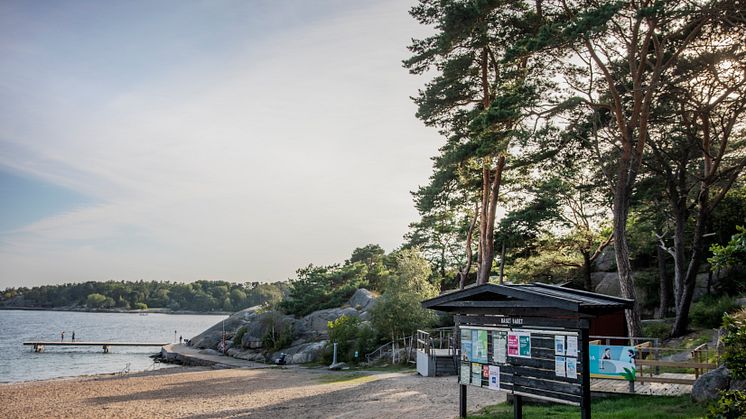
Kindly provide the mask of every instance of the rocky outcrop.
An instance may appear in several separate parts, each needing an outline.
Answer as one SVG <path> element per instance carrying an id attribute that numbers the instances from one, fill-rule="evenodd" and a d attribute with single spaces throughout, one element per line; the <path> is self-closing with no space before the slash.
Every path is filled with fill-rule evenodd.
<path id="1" fill-rule="evenodd" d="M 731 379 L 730 376 L 729 371 L 725 366 L 721 366 L 700 376 L 695 382 L 692 388 L 691 398 L 695 401 L 701 403 L 707 402 L 718 398 L 721 391 L 729 389 Z"/>
<path id="2" fill-rule="evenodd" d="M 343 307 L 315 311 L 300 319 L 275 311 L 262 311 L 260 307 L 252 307 L 238 312 L 191 339 L 190 346 L 202 349 L 216 349 L 221 344 L 224 329 L 228 348 L 228 355 L 245 360 L 265 362 L 279 357 L 280 353 L 286 354 L 286 363 L 304 363 L 318 361 L 328 342 L 328 323 L 333 321 L 344 315 L 359 318 L 364 321 L 370 317 L 369 311 L 376 303 L 376 295 L 365 289 L 358 289 Z M 289 333 L 291 342 L 289 346 L 278 351 L 270 352 L 265 346 L 265 338 L 271 330 L 277 333 Z M 242 327 L 246 329 L 240 342 L 234 342 L 234 337 Z"/>

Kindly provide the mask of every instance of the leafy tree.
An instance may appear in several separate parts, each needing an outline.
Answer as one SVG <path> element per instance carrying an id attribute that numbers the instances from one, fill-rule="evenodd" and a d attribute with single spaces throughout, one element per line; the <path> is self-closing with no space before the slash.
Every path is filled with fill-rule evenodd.
<path id="1" fill-rule="evenodd" d="M 415 100 L 418 106 L 417 116 L 428 125 L 438 127 L 448 140 L 435 161 L 435 173 L 431 184 L 436 191 L 453 183 L 459 171 L 474 167 L 479 176 L 477 214 L 469 225 L 476 225 L 478 233 L 477 260 L 477 283 L 488 282 L 495 256 L 494 245 L 495 223 L 499 193 L 511 141 L 524 133 L 523 123 L 528 114 L 527 110 L 537 97 L 537 79 L 546 63 L 507 56 L 506 49 L 516 38 L 536 29 L 541 19 L 541 1 L 537 1 L 535 9 L 529 8 L 522 2 L 491 0 L 468 2 L 453 0 L 436 1 L 422 0 L 410 12 L 421 24 L 434 27 L 435 34 L 427 38 L 413 41 L 410 50 L 414 55 L 404 63 L 413 74 L 422 74 L 432 69 L 438 73 Z M 474 229 L 469 229 L 468 243 Z M 467 257 L 467 268 L 471 263 L 471 258 Z M 468 269 L 462 275 L 462 284 Z M 472 249 L 467 245 L 467 254 Z"/>
<path id="2" fill-rule="evenodd" d="M 429 282 L 431 271 L 430 265 L 416 249 L 403 249 L 395 256 L 396 264 L 396 271 L 388 278 L 384 292 L 371 311 L 371 322 L 376 329 L 389 336 L 395 341 L 399 337 L 411 335 L 419 328 L 424 328 L 435 322 L 434 313 L 421 307 L 420 302 L 425 299 L 436 296 L 438 292 L 436 287 Z"/>

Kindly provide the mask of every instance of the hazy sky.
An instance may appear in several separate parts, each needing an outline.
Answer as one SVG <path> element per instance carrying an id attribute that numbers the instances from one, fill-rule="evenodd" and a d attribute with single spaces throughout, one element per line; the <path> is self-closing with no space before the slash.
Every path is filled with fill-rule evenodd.
<path id="1" fill-rule="evenodd" d="M 410 39 L 425 33 L 407 13 L 412 2 L 400 0 L 194 1 L 2 1 L 0 9 L 0 287 L 109 279 L 271 281 L 288 279 L 301 265 L 342 262 L 355 247 L 376 242 L 389 251 L 400 244 L 409 223 L 417 218 L 409 191 L 426 182 L 440 137 L 414 117 L 415 107 L 409 98 L 425 83 L 401 67 Z"/>

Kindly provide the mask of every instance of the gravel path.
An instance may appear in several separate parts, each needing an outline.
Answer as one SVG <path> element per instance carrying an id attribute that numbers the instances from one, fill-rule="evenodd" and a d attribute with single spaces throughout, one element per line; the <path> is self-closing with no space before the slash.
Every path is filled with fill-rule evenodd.
<path id="1" fill-rule="evenodd" d="M 424 378 L 412 373 L 334 372 L 301 368 L 248 370 L 242 369 L 213 370 L 202 368 L 175 368 L 148 373 L 132 374 L 125 376 L 101 376 L 27 383 L 0 385 L 0 417 L 14 418 L 35 417 L 65 417 L 88 418 L 111 417 L 143 418 L 150 417 L 211 418 L 236 417 L 278 418 L 455 418 L 458 412 L 458 386 L 455 377 Z M 469 412 L 487 405 L 505 401 L 505 394 L 469 386 Z"/>

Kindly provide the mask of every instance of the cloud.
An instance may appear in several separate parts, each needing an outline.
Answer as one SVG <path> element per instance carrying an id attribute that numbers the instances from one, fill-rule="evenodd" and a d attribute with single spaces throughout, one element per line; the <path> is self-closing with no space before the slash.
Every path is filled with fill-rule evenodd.
<path id="1" fill-rule="evenodd" d="M 0 165 L 90 195 L 96 203 L 23 226 L 0 238 L 0 278 L 6 285 L 104 279 L 140 279 L 187 280 L 217 278 L 240 281 L 286 279 L 300 265 L 332 263 L 346 258 L 354 247 L 376 241 L 390 249 L 399 244 L 409 222 L 416 217 L 408 191 L 425 182 L 438 142 L 437 134 L 413 118 L 415 107 L 408 98 L 424 82 L 408 74 L 400 66 L 409 39 L 420 31 L 401 2 L 392 1 L 364 7 L 352 7 L 295 28 L 287 28 L 260 39 L 236 39 L 232 55 L 187 49 L 192 55 L 174 70 L 118 85 L 116 78 L 106 80 L 107 72 L 97 73 L 93 85 L 86 85 L 75 70 L 62 78 L 48 77 L 41 83 L 52 95 L 34 89 L 14 113 L 15 121 L 0 130 Z"/>

